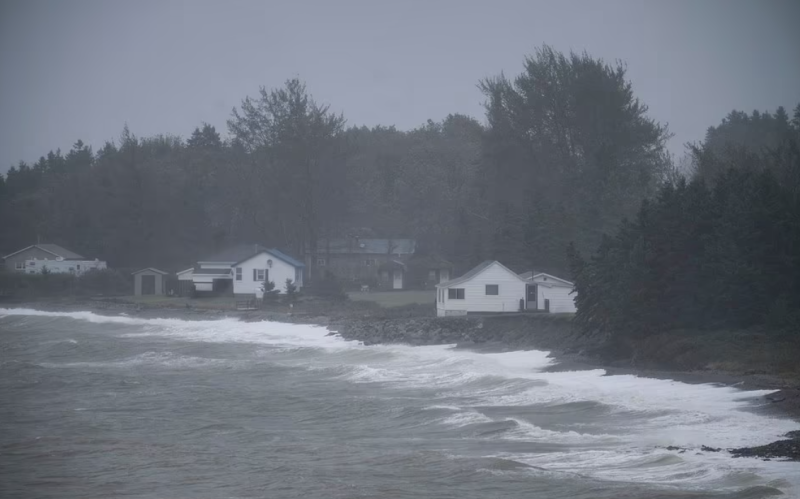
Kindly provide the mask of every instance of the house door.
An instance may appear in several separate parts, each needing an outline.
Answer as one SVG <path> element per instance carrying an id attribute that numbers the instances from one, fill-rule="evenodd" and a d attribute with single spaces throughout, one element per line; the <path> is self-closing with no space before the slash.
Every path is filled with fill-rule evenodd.
<path id="1" fill-rule="evenodd" d="M 403 287 L 403 272 L 400 270 L 394 270 L 393 273 L 393 289 L 402 289 Z"/>
<path id="2" fill-rule="evenodd" d="M 538 309 L 537 302 L 537 293 L 538 289 L 537 285 L 533 284 L 527 284 L 527 298 L 526 309 Z"/>
<path id="3" fill-rule="evenodd" d="M 141 295 L 155 295 L 155 275 L 141 275 Z"/>

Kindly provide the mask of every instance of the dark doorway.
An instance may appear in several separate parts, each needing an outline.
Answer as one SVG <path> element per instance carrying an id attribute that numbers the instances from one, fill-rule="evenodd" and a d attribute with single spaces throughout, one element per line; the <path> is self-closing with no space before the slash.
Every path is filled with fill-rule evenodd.
<path id="1" fill-rule="evenodd" d="M 156 275 L 141 275 L 141 295 L 155 295 L 155 281 Z"/>
<path id="2" fill-rule="evenodd" d="M 538 309 L 537 302 L 537 292 L 538 286 L 534 284 L 528 284 L 527 287 L 527 309 Z"/>

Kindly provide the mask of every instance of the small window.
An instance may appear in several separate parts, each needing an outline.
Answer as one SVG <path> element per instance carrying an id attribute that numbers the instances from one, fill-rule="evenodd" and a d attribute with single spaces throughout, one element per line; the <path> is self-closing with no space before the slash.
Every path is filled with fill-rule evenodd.
<path id="1" fill-rule="evenodd" d="M 28 265 L 31 266 L 35 266 L 36 264 L 36 262 L 35 261 L 32 261 L 28 262 Z"/>
<path id="2" fill-rule="evenodd" d="M 485 287 L 485 294 L 488 295 L 499 295 L 499 285 L 495 284 L 487 284 Z"/>
<path id="3" fill-rule="evenodd" d="M 326 259 L 324 258 L 318 258 L 317 261 L 317 265 L 320 266 L 325 266 L 326 264 Z"/>
<path id="4" fill-rule="evenodd" d="M 18 270 L 24 270 L 25 268 L 25 263 L 23 262 L 17 262 L 15 265 L 15 269 Z"/>
<path id="5" fill-rule="evenodd" d="M 241 281 L 242 279 L 242 269 L 241 267 L 237 267 L 235 273 L 236 271 L 236 278 L 235 276 L 236 281 Z"/>
<path id="6" fill-rule="evenodd" d="M 448 291 L 448 299 L 461 299 L 463 300 L 465 296 L 465 292 L 464 288 L 449 288 Z"/>
<path id="7" fill-rule="evenodd" d="M 254 280 L 257 281 L 265 281 L 267 276 L 266 269 L 254 269 Z"/>
<path id="8" fill-rule="evenodd" d="M 367 266 L 373 266 L 375 263 L 375 259 L 365 259 L 364 261 L 364 265 Z"/>
<path id="9" fill-rule="evenodd" d="M 434 270 L 429 270 L 428 277 L 430 281 L 432 281 L 436 279 L 436 271 Z"/>
<path id="10" fill-rule="evenodd" d="M 80 270 L 81 269 L 81 265 L 79 264 L 77 264 L 77 270 Z"/>

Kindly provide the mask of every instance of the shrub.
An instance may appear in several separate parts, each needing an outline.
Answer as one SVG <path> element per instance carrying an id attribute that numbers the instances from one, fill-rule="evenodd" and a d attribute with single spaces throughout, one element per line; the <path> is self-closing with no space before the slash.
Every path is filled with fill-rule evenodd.
<path id="1" fill-rule="evenodd" d="M 343 301 L 349 299 L 340 280 L 333 274 L 329 271 L 326 271 L 324 278 L 313 283 L 312 286 L 306 288 L 307 292 L 311 295 L 332 300 Z"/>
<path id="2" fill-rule="evenodd" d="M 287 278 L 285 282 L 286 292 L 285 301 L 288 303 L 294 303 L 297 299 L 298 292 L 297 287 L 292 280 Z"/>

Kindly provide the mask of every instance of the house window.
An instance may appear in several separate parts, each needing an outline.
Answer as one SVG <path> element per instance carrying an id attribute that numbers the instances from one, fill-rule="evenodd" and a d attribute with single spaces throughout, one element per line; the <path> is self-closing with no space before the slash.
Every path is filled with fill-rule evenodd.
<path id="1" fill-rule="evenodd" d="M 242 269 L 241 267 L 237 267 L 235 271 L 236 272 L 236 276 L 235 277 L 236 281 L 242 281 Z"/>
<path id="2" fill-rule="evenodd" d="M 324 258 L 318 258 L 317 261 L 317 265 L 320 266 L 325 266 L 326 264 L 326 259 Z"/>
<path id="3" fill-rule="evenodd" d="M 80 264 L 77 264 L 77 269 L 79 272 L 81 268 Z"/>
<path id="4" fill-rule="evenodd" d="M 428 277 L 429 281 L 434 281 L 436 278 L 436 270 L 429 270 Z"/>
<path id="5" fill-rule="evenodd" d="M 364 262 L 365 266 L 373 266 L 375 263 L 375 259 L 365 259 Z"/>
<path id="6" fill-rule="evenodd" d="M 15 269 L 18 270 L 24 270 L 25 268 L 25 263 L 23 262 L 17 262 L 15 265 Z"/>
<path id="7" fill-rule="evenodd" d="M 36 262 L 35 261 L 32 261 L 28 262 L 28 265 L 31 266 L 35 266 L 36 264 Z"/>
<path id="8" fill-rule="evenodd" d="M 499 285 L 495 284 L 487 284 L 485 287 L 485 294 L 488 295 L 499 295 Z"/>
<path id="9" fill-rule="evenodd" d="M 464 288 L 449 288 L 448 291 L 448 299 L 459 299 L 463 300 L 465 297 L 465 292 Z"/>
<path id="10" fill-rule="evenodd" d="M 253 269 L 253 280 L 256 281 L 265 281 L 267 278 L 268 273 L 267 273 L 266 269 Z"/>

